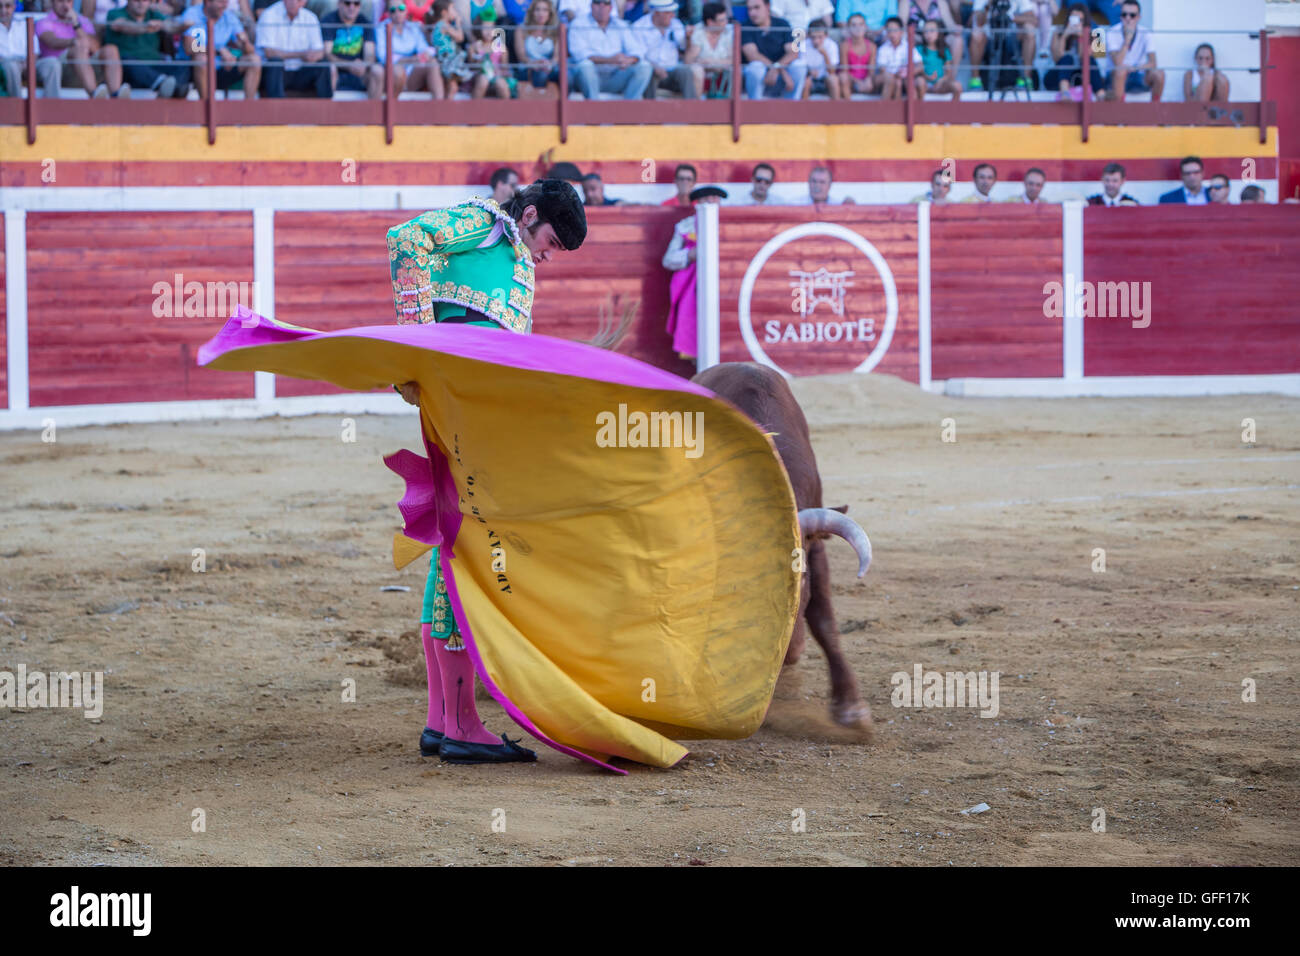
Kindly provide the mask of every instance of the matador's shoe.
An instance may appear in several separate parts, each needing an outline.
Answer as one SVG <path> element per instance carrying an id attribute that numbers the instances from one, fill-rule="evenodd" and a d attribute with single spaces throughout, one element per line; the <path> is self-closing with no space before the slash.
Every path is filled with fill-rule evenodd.
<path id="1" fill-rule="evenodd" d="M 423 756 L 435 756 L 439 754 L 442 743 L 445 738 L 444 734 L 427 727 L 423 729 L 420 739 L 420 751 Z"/>
<path id="2" fill-rule="evenodd" d="M 537 759 L 534 751 L 521 747 L 516 742 L 509 740 L 503 732 L 501 736 L 504 744 L 492 745 L 455 740 L 449 737 L 444 737 L 440 750 L 441 760 L 445 762 L 455 764 L 498 763 L 503 762 L 533 762 Z"/>

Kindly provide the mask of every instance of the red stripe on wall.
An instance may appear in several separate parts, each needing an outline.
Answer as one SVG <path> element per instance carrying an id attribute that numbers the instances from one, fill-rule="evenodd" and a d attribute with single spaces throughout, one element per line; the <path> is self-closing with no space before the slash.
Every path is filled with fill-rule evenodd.
<path id="1" fill-rule="evenodd" d="M 1125 315 L 1084 317 L 1084 373 L 1089 376 L 1295 373 L 1300 370 L 1300 302 L 1296 296 L 1295 250 L 1300 247 L 1300 218 L 1287 206 L 1251 205 L 1220 208 L 1171 206 L 1128 210 L 1085 209 L 1085 278 L 1090 284 L 1123 283 L 1129 290 L 1149 288 L 1150 326 L 1134 329 L 1133 302 Z M 1107 313 L 1124 304 L 1118 290 L 1107 298 Z"/>
<path id="2" fill-rule="evenodd" d="M 31 406 L 253 397 L 253 374 L 219 372 L 196 367 L 197 347 L 209 339 L 235 308 L 229 293 L 239 294 L 238 283 L 252 283 L 252 214 L 244 212 L 166 213 L 27 213 L 28 251 L 29 359 Z M 188 296 L 189 311 L 205 314 L 186 314 L 186 284 L 199 282 L 202 294 Z M 181 315 L 175 313 L 177 282 L 180 286 Z"/>
<path id="3" fill-rule="evenodd" d="M 513 166 L 526 181 L 542 173 L 535 165 L 503 161 L 457 162 L 360 162 L 349 168 L 339 161 L 315 162 L 59 162 L 57 184 L 42 184 L 40 163 L 7 163 L 0 167 L 0 187 L 90 187 L 318 185 L 423 185 L 487 186 L 492 172 L 502 166 Z M 778 183 L 805 181 L 813 167 L 826 164 L 837 182 L 926 182 L 942 161 L 941 157 L 919 160 L 843 160 L 826 162 L 816 159 L 774 162 Z M 1108 160 L 992 160 L 1002 182 L 1020 181 L 1031 166 L 1042 168 L 1050 181 L 1098 181 Z M 754 163 L 728 160 L 697 161 L 690 157 L 656 163 L 654 182 L 671 185 L 678 161 L 695 165 L 700 183 L 744 183 L 750 180 Z M 585 172 L 599 172 L 617 199 L 617 185 L 643 182 L 641 162 L 594 162 L 584 156 L 571 159 Z M 1118 157 L 1130 180 L 1177 180 L 1179 157 L 1128 160 Z M 1254 161 L 1256 179 L 1276 179 L 1279 167 L 1275 156 L 1217 158 L 1207 161 L 1207 176 L 1221 172 L 1238 180 L 1246 158 Z M 959 157 L 955 175 L 959 181 L 969 181 L 976 165 L 987 160 Z"/>
<path id="4" fill-rule="evenodd" d="M 989 204 L 933 207 L 931 217 L 931 293 L 932 377 L 937 380 L 967 377 L 1060 377 L 1062 373 L 1062 321 L 1044 316 L 1044 283 L 1062 278 L 1062 207 Z"/>

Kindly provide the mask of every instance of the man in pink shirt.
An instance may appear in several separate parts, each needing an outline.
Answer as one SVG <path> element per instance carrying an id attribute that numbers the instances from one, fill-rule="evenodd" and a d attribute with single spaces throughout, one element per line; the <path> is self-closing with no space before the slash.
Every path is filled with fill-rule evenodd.
<path id="1" fill-rule="evenodd" d="M 93 98 L 106 98 L 111 91 L 113 96 L 129 95 L 131 89 L 122 83 L 122 69 L 120 59 L 115 55 L 104 57 L 106 84 L 96 84 L 92 60 L 101 47 L 91 20 L 74 11 L 74 0 L 53 0 L 53 9 L 37 22 L 35 29 L 39 44 L 37 66 L 38 79 L 46 97 L 59 97 L 65 67 L 70 67 Z M 117 47 L 109 47 L 115 53 Z"/>

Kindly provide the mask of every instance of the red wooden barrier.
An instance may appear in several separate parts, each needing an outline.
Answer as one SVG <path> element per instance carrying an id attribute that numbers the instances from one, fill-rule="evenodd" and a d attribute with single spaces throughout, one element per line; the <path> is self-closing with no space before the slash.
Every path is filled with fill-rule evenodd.
<path id="1" fill-rule="evenodd" d="M 946 205 L 931 207 L 931 304 L 932 376 L 935 380 L 970 377 L 1060 377 L 1062 373 L 1062 319 L 1045 317 L 1043 284 L 1062 279 L 1062 207 L 1058 205 L 995 204 Z"/>
<path id="2" fill-rule="evenodd" d="M 764 356 L 791 376 L 850 372 L 872 359 L 876 370 L 915 382 L 919 379 L 917 352 L 917 214 L 915 206 L 826 206 L 819 207 L 723 208 L 720 213 L 720 361 L 755 361 Z M 896 291 L 896 308 L 891 337 L 886 287 L 892 281 Z M 752 287 L 746 296 L 746 273 L 752 274 Z M 883 271 L 865 249 L 878 253 Z"/>
<path id="3" fill-rule="evenodd" d="M 1150 325 L 1135 329 L 1133 315 L 1084 315 L 1084 372 L 1085 376 L 1292 373 L 1300 371 L 1300 303 L 1297 299 L 1295 256 L 1300 244 L 1300 219 L 1293 207 L 1262 205 L 1191 207 L 1173 205 L 1135 209 L 1087 208 L 1084 215 L 1085 249 L 1084 278 L 1089 284 L 1124 283 L 1128 291 L 1149 292 Z M 1107 291 L 1105 312 L 1112 312 L 1120 297 Z"/>
<path id="4" fill-rule="evenodd" d="M 253 375 L 209 371 L 195 366 L 195 352 L 221 322 L 229 283 L 252 283 L 252 216 L 249 212 L 121 213 L 27 213 L 28 317 L 30 405 L 40 406 L 221 398 L 252 398 Z M 184 287 L 191 282 L 202 284 L 198 297 Z"/>

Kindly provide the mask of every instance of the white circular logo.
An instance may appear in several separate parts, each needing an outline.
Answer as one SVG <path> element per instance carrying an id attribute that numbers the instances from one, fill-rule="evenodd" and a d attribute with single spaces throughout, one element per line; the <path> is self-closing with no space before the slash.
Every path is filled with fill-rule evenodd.
<path id="1" fill-rule="evenodd" d="M 738 315 L 742 337 L 753 359 L 790 378 L 790 373 L 778 365 L 767 355 L 754 331 L 750 311 L 751 299 L 758 276 L 766 263 L 782 246 L 808 236 L 827 236 L 847 242 L 867 257 L 879 275 L 885 296 L 886 314 L 884 329 L 876 336 L 873 319 L 858 319 L 858 341 L 868 341 L 867 328 L 876 342 L 869 354 L 853 371 L 863 373 L 871 371 L 885 356 L 896 327 L 898 311 L 897 291 L 892 273 L 880 252 L 864 237 L 842 225 L 826 222 L 813 222 L 798 225 L 779 233 L 767 242 L 752 260 L 743 279 L 738 302 Z M 832 313 L 843 316 L 846 279 L 852 272 L 832 273 L 823 268 L 814 273 L 798 273 L 799 283 L 792 283 L 792 292 L 804 316 L 810 315 L 820 301 L 828 302 Z M 830 323 L 826 331 L 817 323 L 816 341 L 838 342 L 842 334 L 846 341 L 853 341 L 855 325 L 850 321 Z M 813 339 L 795 337 L 792 341 L 809 342 Z M 814 326 L 804 322 L 808 330 Z M 787 337 L 792 327 L 787 325 Z"/>

